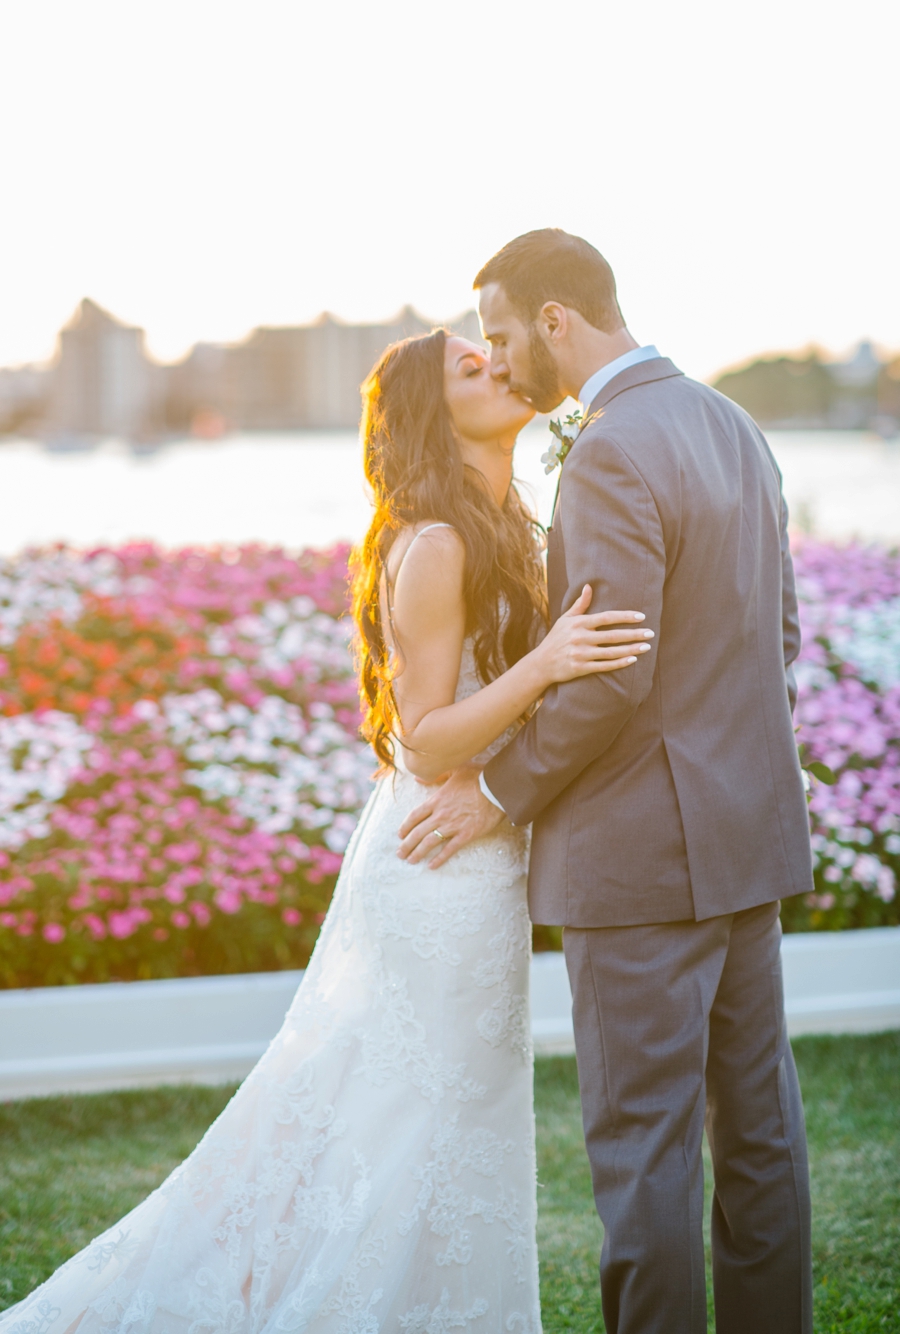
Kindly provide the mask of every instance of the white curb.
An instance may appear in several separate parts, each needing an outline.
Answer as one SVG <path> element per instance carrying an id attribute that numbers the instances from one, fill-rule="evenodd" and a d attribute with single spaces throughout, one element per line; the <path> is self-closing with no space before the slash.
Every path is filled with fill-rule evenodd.
<path id="1" fill-rule="evenodd" d="M 162 981 L 0 991 L 0 1100 L 53 1094 L 184 1082 L 217 1083 L 239 1080 L 248 1073 L 278 1029 L 303 974 L 298 971 Z M 786 1012 L 790 1034 L 872 1032 L 900 1027 L 900 928 L 878 928 L 853 932 L 790 935 L 783 942 Z M 572 1052 L 571 993 L 562 955 L 536 954 L 532 964 L 532 1028 L 537 1054 Z"/>

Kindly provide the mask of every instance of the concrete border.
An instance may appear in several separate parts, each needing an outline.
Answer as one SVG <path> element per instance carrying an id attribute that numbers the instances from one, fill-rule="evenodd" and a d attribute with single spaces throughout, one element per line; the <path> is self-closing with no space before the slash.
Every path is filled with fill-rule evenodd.
<path id="1" fill-rule="evenodd" d="M 186 1082 L 219 1083 L 239 1080 L 247 1074 L 278 1029 L 303 973 L 284 972 L 0 992 L 0 1100 Z M 783 941 L 786 1011 L 791 1036 L 809 1033 L 858 1033 L 900 1028 L 900 928 L 878 928 L 853 932 L 789 935 Z M 564 960 L 560 954 L 539 954 L 532 962 L 532 1030 L 538 1055 L 573 1051 L 570 994 Z"/>

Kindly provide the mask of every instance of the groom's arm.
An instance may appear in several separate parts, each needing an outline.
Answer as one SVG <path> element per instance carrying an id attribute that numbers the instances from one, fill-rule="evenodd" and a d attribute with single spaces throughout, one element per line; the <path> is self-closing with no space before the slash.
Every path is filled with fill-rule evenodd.
<path id="1" fill-rule="evenodd" d="M 563 514 L 567 590 L 563 610 L 571 605 L 586 582 L 594 589 L 590 611 L 625 606 L 646 613 L 645 626 L 659 633 L 666 562 L 662 525 L 652 493 L 632 462 L 613 441 L 597 432 L 585 432 L 566 460 L 562 475 L 559 513 Z M 592 762 L 605 752 L 651 690 L 656 655 L 651 650 L 631 666 L 614 673 L 586 677 L 551 687 L 533 718 L 485 769 L 484 777 L 491 794 L 516 825 L 529 823 Z"/>
<path id="2" fill-rule="evenodd" d="M 801 635 L 798 605 L 788 531 L 788 507 L 782 495 L 781 500 L 782 603 L 782 613 L 784 656 L 789 700 L 792 714 L 796 706 L 798 690 L 792 664 L 798 657 L 801 645 Z"/>

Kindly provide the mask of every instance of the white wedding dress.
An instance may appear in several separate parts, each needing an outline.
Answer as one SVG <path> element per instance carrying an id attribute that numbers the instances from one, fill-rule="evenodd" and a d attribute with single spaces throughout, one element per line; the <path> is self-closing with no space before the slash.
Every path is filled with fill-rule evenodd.
<path id="1" fill-rule="evenodd" d="M 356 829 L 312 960 L 280 1031 L 261 1060 L 187 1160 L 137 1208 L 58 1270 L 45 1284 L 0 1317 L 0 1334 L 108 1334 L 355 1334 L 540 1333 L 536 1241 L 536 1177 L 528 985 L 531 935 L 526 903 L 527 834 L 504 822 L 498 832 L 469 846 L 436 872 L 397 859 L 398 827 L 424 794 L 410 775 L 401 770 L 379 780 Z M 470 642 L 465 644 L 457 700 L 479 688 Z"/>

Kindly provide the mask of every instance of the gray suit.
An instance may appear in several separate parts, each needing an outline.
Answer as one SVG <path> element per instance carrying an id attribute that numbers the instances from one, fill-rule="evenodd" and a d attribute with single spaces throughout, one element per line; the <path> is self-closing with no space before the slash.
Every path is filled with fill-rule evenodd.
<path id="1" fill-rule="evenodd" d="M 591 583 L 594 607 L 642 610 L 656 635 L 653 650 L 620 673 L 589 677 L 551 689 L 534 718 L 487 767 L 485 779 L 515 824 L 534 822 L 529 892 L 533 920 L 565 926 L 586 1134 L 597 1203 L 606 1231 L 601 1268 L 605 1320 L 610 1334 L 705 1332 L 700 1146 L 705 1108 L 717 1174 L 713 1224 L 715 1297 L 719 1330 L 793 1334 L 811 1329 L 808 1191 L 802 1109 L 782 1013 L 777 899 L 812 889 L 808 823 L 791 715 L 799 628 L 780 477 L 761 432 L 736 405 L 657 358 L 622 371 L 601 391 L 563 468 L 548 552 L 549 608 L 556 617 Z"/>

